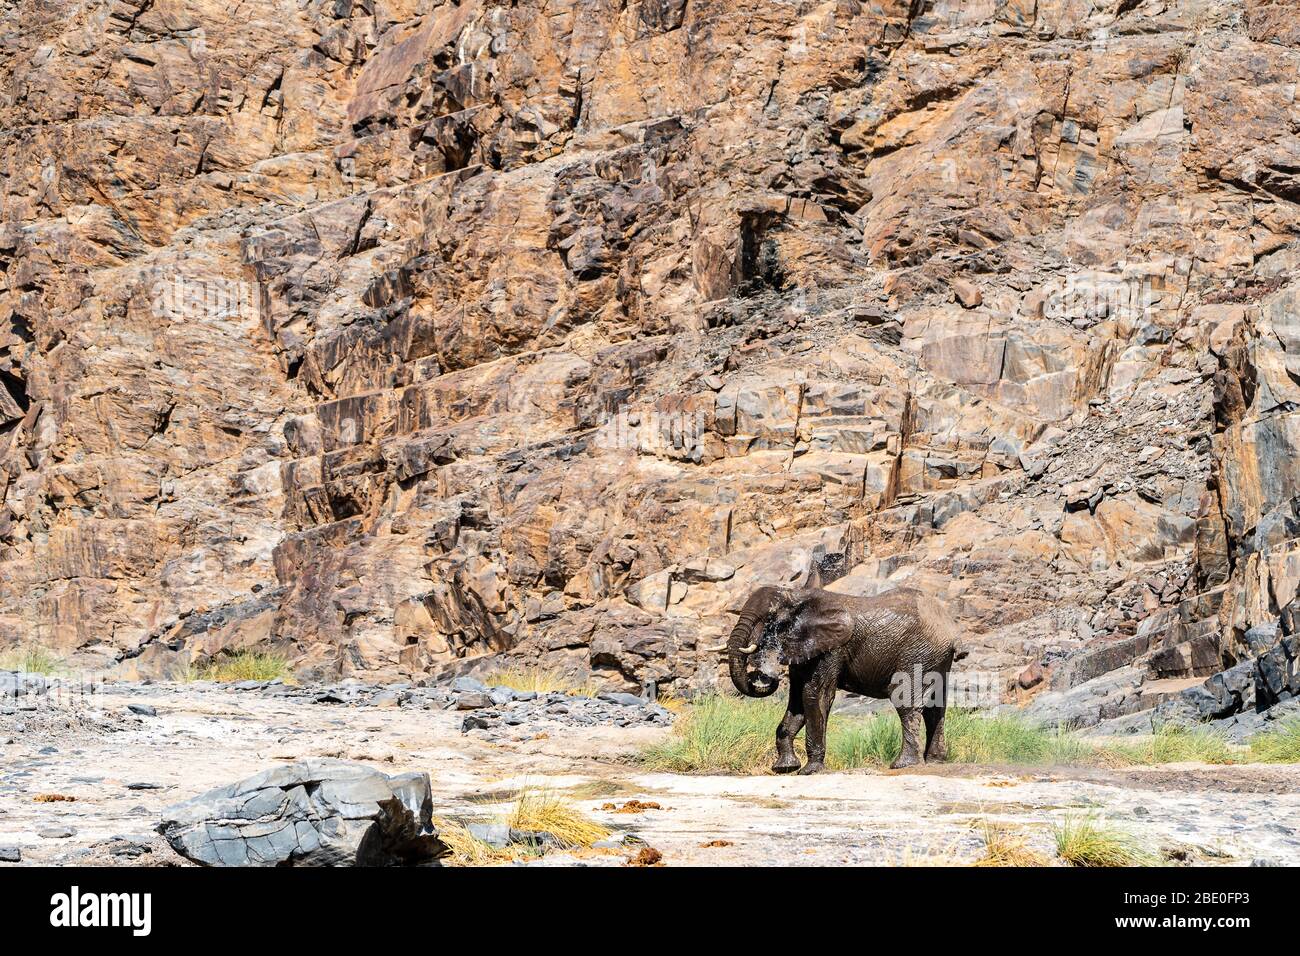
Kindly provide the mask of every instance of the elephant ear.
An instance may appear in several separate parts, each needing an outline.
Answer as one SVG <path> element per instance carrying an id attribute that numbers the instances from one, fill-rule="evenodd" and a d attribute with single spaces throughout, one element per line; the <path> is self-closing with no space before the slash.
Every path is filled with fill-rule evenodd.
<path id="1" fill-rule="evenodd" d="M 828 653 L 847 643 L 854 633 L 851 616 L 841 609 L 828 605 L 813 591 L 794 592 L 800 604 L 794 626 L 783 636 L 783 655 L 788 664 L 801 664 Z"/>

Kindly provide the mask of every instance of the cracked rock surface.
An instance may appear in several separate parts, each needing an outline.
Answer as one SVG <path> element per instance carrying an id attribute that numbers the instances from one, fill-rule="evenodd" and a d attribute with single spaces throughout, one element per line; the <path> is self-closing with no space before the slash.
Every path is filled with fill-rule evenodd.
<path id="1" fill-rule="evenodd" d="M 431 821 L 431 794 L 428 773 L 409 773 L 391 777 L 360 764 L 318 757 L 275 767 L 243 780 L 200 795 L 165 809 L 158 830 L 177 853 L 197 863 L 213 866 L 369 866 L 430 864 L 447 851 Z"/>

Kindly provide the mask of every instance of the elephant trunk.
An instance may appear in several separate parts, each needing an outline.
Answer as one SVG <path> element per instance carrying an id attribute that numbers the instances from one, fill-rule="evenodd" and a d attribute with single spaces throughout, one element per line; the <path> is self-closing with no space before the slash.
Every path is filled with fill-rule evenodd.
<path id="1" fill-rule="evenodd" d="M 755 687 L 749 677 L 748 660 L 761 633 L 761 628 L 768 613 L 772 595 L 771 588 L 760 588 L 749 597 L 742 608 L 739 619 L 732 631 L 727 644 L 727 650 L 730 676 L 735 687 L 743 695 L 753 697 L 766 697 L 778 689 L 775 683 L 761 690 Z"/>

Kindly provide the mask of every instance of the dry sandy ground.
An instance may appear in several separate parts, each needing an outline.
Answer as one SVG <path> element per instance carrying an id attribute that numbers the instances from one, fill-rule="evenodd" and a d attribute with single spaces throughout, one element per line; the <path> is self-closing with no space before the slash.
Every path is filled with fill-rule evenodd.
<path id="1" fill-rule="evenodd" d="M 1179 765 L 1125 771 L 941 766 L 901 772 L 862 771 L 803 777 L 686 776 L 642 772 L 630 757 L 663 730 L 551 728 L 549 736 L 508 747 L 463 736 L 458 713 L 329 705 L 232 691 L 166 685 L 107 689 L 91 711 L 44 711 L 2 718 L 0 731 L 0 847 L 21 846 L 23 864 L 182 863 L 152 832 L 161 807 L 279 762 L 319 755 L 363 761 L 386 771 L 429 770 L 440 815 L 490 818 L 520 783 L 570 790 L 579 805 L 618 830 L 633 833 L 661 851 L 666 865 L 924 864 L 972 861 L 982 849 L 978 821 L 1000 821 L 1023 828 L 1034 846 L 1051 849 L 1051 824 L 1069 814 L 1092 812 L 1124 827 L 1154 847 L 1174 848 L 1201 864 L 1300 863 L 1300 767 L 1218 767 Z M 658 802 L 664 809 L 635 814 L 610 813 L 600 807 L 633 798 Z M 621 864 L 625 852 L 585 854 L 581 862 Z M 138 718 L 126 713 L 129 703 L 153 705 L 158 715 Z M 73 801 L 40 801 L 43 794 L 73 797 Z"/>

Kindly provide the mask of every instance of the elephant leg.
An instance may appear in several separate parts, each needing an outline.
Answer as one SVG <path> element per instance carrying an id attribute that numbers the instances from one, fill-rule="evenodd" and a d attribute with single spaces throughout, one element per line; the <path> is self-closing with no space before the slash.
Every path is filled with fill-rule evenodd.
<path id="1" fill-rule="evenodd" d="M 801 764 L 794 750 L 795 738 L 805 724 L 802 675 L 797 674 L 792 666 L 789 675 L 789 697 L 787 711 L 776 731 L 777 760 L 772 767 L 774 773 L 786 773 L 798 770 Z"/>
<path id="2" fill-rule="evenodd" d="M 899 756 L 891 766 L 893 770 L 924 762 L 921 754 L 919 737 L 922 724 L 922 708 L 910 706 L 896 706 L 902 727 L 902 749 Z"/>
<path id="3" fill-rule="evenodd" d="M 948 753 L 944 732 L 944 723 L 946 707 L 941 704 L 925 707 L 923 712 L 926 731 L 927 742 L 925 752 L 925 761 L 947 761 Z"/>
<path id="4" fill-rule="evenodd" d="M 807 725 L 805 741 L 808 755 L 808 763 L 799 771 L 799 775 L 810 775 L 823 770 L 826 751 L 826 733 L 829 715 L 837 687 L 836 672 L 829 662 L 823 661 L 804 683 L 803 707 Z"/>

